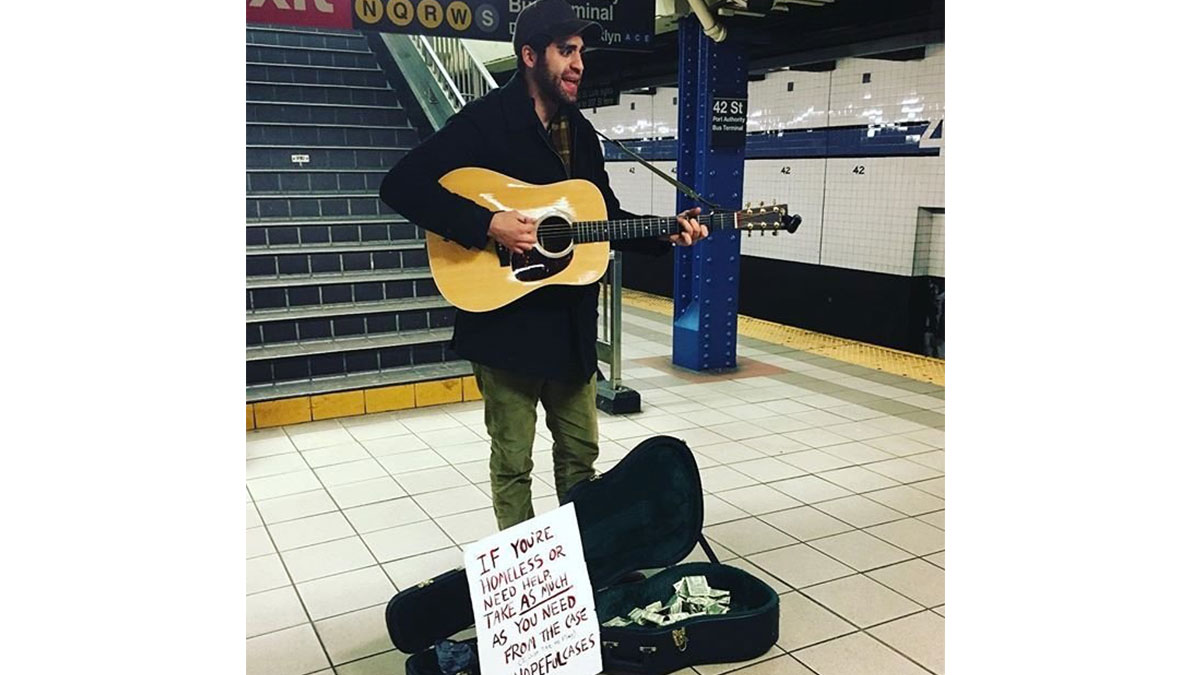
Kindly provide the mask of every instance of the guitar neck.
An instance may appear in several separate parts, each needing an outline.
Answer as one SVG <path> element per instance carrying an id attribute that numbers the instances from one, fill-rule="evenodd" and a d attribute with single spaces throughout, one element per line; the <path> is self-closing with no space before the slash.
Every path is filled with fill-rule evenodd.
<path id="1" fill-rule="evenodd" d="M 574 241 L 581 243 L 638 239 L 677 234 L 680 230 L 679 224 L 675 217 L 650 217 L 630 220 L 584 221 L 573 223 L 571 227 Z M 695 217 L 698 222 L 708 227 L 710 232 L 718 230 L 735 228 L 737 213 L 728 212 L 711 214 L 705 214 Z"/>

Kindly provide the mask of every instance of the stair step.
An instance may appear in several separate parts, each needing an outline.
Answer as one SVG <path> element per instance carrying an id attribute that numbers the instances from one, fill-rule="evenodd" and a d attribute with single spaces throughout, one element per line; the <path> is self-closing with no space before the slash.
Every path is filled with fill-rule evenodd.
<path id="1" fill-rule="evenodd" d="M 286 45 L 251 43 L 246 43 L 247 49 L 252 48 L 282 50 L 292 50 L 302 52 L 326 52 L 348 54 L 356 54 L 374 56 L 373 52 L 369 50 L 337 49 L 322 47 L 314 47 Z"/>
<path id="2" fill-rule="evenodd" d="M 301 381 L 247 387 L 247 403 L 259 402 L 277 399 L 397 385 L 467 376 L 473 373 L 470 363 L 464 360 L 441 362 L 366 373 L 359 373 Z"/>
<path id="3" fill-rule="evenodd" d="M 289 124 L 375 125 L 382 126 L 409 127 L 407 112 L 403 106 L 360 106 L 305 103 L 267 102 L 248 102 L 246 115 L 247 123 L 275 122 Z"/>
<path id="4" fill-rule="evenodd" d="M 331 304 L 343 304 L 373 302 L 414 298 L 439 297 L 437 287 L 430 274 L 421 275 L 421 270 L 410 268 L 408 278 L 380 278 L 399 276 L 377 274 L 365 279 L 363 273 L 345 273 L 334 275 L 323 275 L 310 283 L 297 283 L 290 285 L 261 285 L 247 289 L 246 312 L 289 308 L 311 308 Z M 295 275 L 305 277 L 309 275 Z"/>
<path id="5" fill-rule="evenodd" d="M 325 197 L 310 197 L 302 195 L 294 195 L 282 197 L 248 195 L 246 200 L 247 218 L 258 217 L 311 217 L 324 215 L 335 216 L 383 215 L 391 210 L 377 196 Z"/>
<path id="6" fill-rule="evenodd" d="M 347 191 L 343 192 L 307 193 L 298 193 L 275 195 L 253 195 L 253 198 L 260 199 L 283 199 L 300 197 L 314 199 L 357 198 L 367 198 L 378 197 L 378 191 Z"/>
<path id="7" fill-rule="evenodd" d="M 422 238 L 413 240 L 385 243 L 376 242 L 360 243 L 325 243 L 325 242 L 286 246 L 246 246 L 246 254 L 254 256 L 272 255 L 328 253 L 363 252 L 423 249 L 426 243 Z"/>
<path id="8" fill-rule="evenodd" d="M 288 275 L 263 279 L 247 279 L 246 286 L 247 290 L 266 288 L 284 288 L 322 284 L 348 284 L 372 282 L 407 281 L 432 278 L 432 274 L 428 267 L 404 270 L 378 270 L 311 275 Z"/>
<path id="9" fill-rule="evenodd" d="M 410 222 L 405 218 L 396 214 L 391 215 L 369 216 L 346 218 L 342 217 L 293 219 L 265 219 L 247 220 L 247 226 L 262 227 L 293 227 L 316 226 L 349 225 L 376 224 L 406 224 Z"/>
<path id="10" fill-rule="evenodd" d="M 395 91 L 389 87 L 376 87 L 361 85 L 348 85 L 316 83 L 305 83 L 262 81 L 257 81 L 247 80 L 246 85 L 255 85 L 298 88 L 341 89 L 373 91 L 378 92 L 389 92 L 395 94 Z"/>
<path id="11" fill-rule="evenodd" d="M 325 169 L 352 171 L 371 169 L 390 169 L 406 155 L 410 148 L 392 146 L 387 148 L 303 145 L 268 147 L 258 146 L 246 148 L 246 168 L 251 169 Z M 261 214 L 253 217 L 269 217 L 273 214 Z M 367 215 L 346 213 L 328 215 Z M 312 213 L 304 216 L 315 216 L 320 214 Z M 281 218 L 290 214 L 278 214 Z"/>
<path id="12" fill-rule="evenodd" d="M 246 104 L 258 104 L 280 106 L 295 106 L 311 108 L 348 109 L 381 110 L 404 110 L 400 104 L 392 105 L 346 104 L 333 103 L 311 102 L 283 101 L 261 100 L 247 100 Z M 259 122 L 252 120 L 248 120 L 248 124 L 254 124 Z"/>
<path id="13" fill-rule="evenodd" d="M 381 130 L 411 130 L 416 131 L 415 127 L 408 125 L 399 127 L 387 125 L 357 124 L 314 123 L 264 121 L 262 122 L 248 122 L 247 127 L 257 126 L 266 127 L 309 128 L 327 128 L 350 129 Z"/>
<path id="14" fill-rule="evenodd" d="M 397 146 L 316 146 L 323 150 L 367 150 L 390 151 L 406 151 L 412 149 L 411 147 Z M 285 150 L 292 152 L 307 149 L 303 146 L 298 144 L 247 144 L 246 149 L 262 149 Z M 269 167 L 253 167 L 261 169 Z M 303 169 L 303 167 L 294 167 L 299 168 Z"/>
<path id="15" fill-rule="evenodd" d="M 356 192 L 369 191 L 377 194 L 388 170 L 382 167 L 352 170 L 323 168 L 311 171 L 279 168 L 255 169 L 247 171 L 247 196 L 294 194 L 307 194 L 332 191 L 343 192 Z"/>
<path id="16" fill-rule="evenodd" d="M 421 297 L 360 303 L 340 303 L 307 307 L 296 307 L 262 310 L 246 313 L 246 323 L 258 323 L 271 321 L 325 318 L 396 311 L 408 311 L 450 308 L 450 303 L 440 296 Z"/>
<path id="17" fill-rule="evenodd" d="M 280 29 L 260 28 L 256 25 L 247 27 L 246 44 L 273 46 L 283 45 L 304 47 L 308 46 L 330 48 L 350 48 L 359 44 L 366 45 L 366 38 L 360 33 L 334 33 L 327 30 L 319 32 Z"/>
<path id="18" fill-rule="evenodd" d="M 245 93 L 247 102 L 270 102 L 390 107 L 397 102 L 397 93 L 389 88 L 283 83 L 269 83 L 263 84 L 247 83 Z"/>
<path id="19" fill-rule="evenodd" d="M 250 347 L 246 348 L 247 362 L 345 352 L 443 342 L 449 341 L 453 333 L 453 328 L 439 328 L 437 329 L 406 331 L 389 335 L 348 337 L 283 344 Z"/>
<path id="20" fill-rule="evenodd" d="M 293 309 L 292 312 L 320 313 L 315 316 L 281 317 L 262 319 L 246 319 L 246 348 L 304 344 L 347 338 L 385 337 L 405 332 L 441 329 L 453 326 L 456 310 L 435 295 L 421 298 L 402 300 L 408 305 L 391 309 L 368 311 L 363 309 L 364 303 L 342 303 Z M 277 378 L 261 377 L 254 382 L 262 382 Z M 384 303 L 365 303 L 378 305 Z"/>
<path id="21" fill-rule="evenodd" d="M 376 222 L 370 221 L 346 224 L 301 224 L 297 226 L 283 227 L 286 223 L 273 223 L 268 226 L 257 227 L 251 224 L 246 231 L 247 251 L 277 251 L 285 248 L 302 249 L 307 252 L 319 252 L 334 247 L 417 245 L 424 242 L 424 231 L 407 222 L 381 219 Z"/>
<path id="22" fill-rule="evenodd" d="M 296 64 L 269 62 L 253 61 L 247 61 L 245 65 L 250 66 L 272 67 L 285 68 L 297 68 L 346 71 L 366 72 L 373 73 L 384 72 L 378 66 L 367 68 L 344 66 L 315 65 L 309 64 Z"/>
<path id="23" fill-rule="evenodd" d="M 246 274 L 248 279 L 276 278 L 303 275 L 337 274 L 370 271 L 428 268 L 429 262 L 428 256 L 422 245 L 418 244 L 404 247 L 393 245 L 374 251 L 358 249 L 350 252 L 335 252 L 323 250 L 305 250 L 298 253 L 286 254 L 271 252 L 252 254 L 248 252 L 246 262 Z"/>
<path id="24" fill-rule="evenodd" d="M 296 47 L 246 44 L 246 62 L 297 65 L 315 65 L 347 67 L 368 69 L 377 68 L 379 64 L 375 55 L 370 51 L 325 49 L 309 47 Z"/>
<path id="25" fill-rule="evenodd" d="M 283 65 L 279 64 L 261 65 L 248 64 L 245 72 L 247 81 L 274 84 L 301 84 L 328 86 L 360 86 L 382 88 L 391 88 L 391 84 L 385 72 L 381 70 L 307 67 L 300 65 Z"/>

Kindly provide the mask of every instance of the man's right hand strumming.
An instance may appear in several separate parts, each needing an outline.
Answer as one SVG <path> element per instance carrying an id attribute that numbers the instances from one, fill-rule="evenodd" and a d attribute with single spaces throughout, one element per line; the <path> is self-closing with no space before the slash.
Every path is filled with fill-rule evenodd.
<path id="1" fill-rule="evenodd" d="M 495 213 L 492 217 L 488 231 L 488 235 L 501 245 L 513 251 L 524 253 L 530 250 L 537 242 L 535 227 L 535 220 L 516 211 L 504 211 Z"/>

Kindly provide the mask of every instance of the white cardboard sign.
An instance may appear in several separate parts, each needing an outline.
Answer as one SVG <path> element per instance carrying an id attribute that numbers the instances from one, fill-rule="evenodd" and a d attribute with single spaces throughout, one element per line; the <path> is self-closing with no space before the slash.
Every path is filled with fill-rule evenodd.
<path id="1" fill-rule="evenodd" d="M 474 615 L 482 675 L 594 675 L 602 670 L 599 630 L 590 578 L 586 566 L 574 507 L 571 503 L 466 546 L 464 556 Z"/>

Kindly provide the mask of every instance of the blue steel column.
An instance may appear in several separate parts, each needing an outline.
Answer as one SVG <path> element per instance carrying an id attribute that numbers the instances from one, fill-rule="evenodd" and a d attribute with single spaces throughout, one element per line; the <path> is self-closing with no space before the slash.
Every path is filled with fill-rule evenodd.
<path id="1" fill-rule="evenodd" d="M 713 202 L 730 209 L 740 209 L 743 186 L 744 142 L 735 147 L 711 147 L 710 132 L 714 97 L 747 97 L 747 72 L 743 49 L 727 40 L 717 44 L 703 34 L 700 24 L 693 15 L 680 22 L 679 38 L 678 147 L 677 175 L 679 179 Z M 679 247 L 675 249 L 673 364 L 697 371 L 729 369 L 736 367 L 737 322 L 740 240 L 736 231 L 711 232 L 709 239 L 693 247 Z M 690 198 L 680 193 L 677 198 L 678 212 L 696 205 Z"/>

